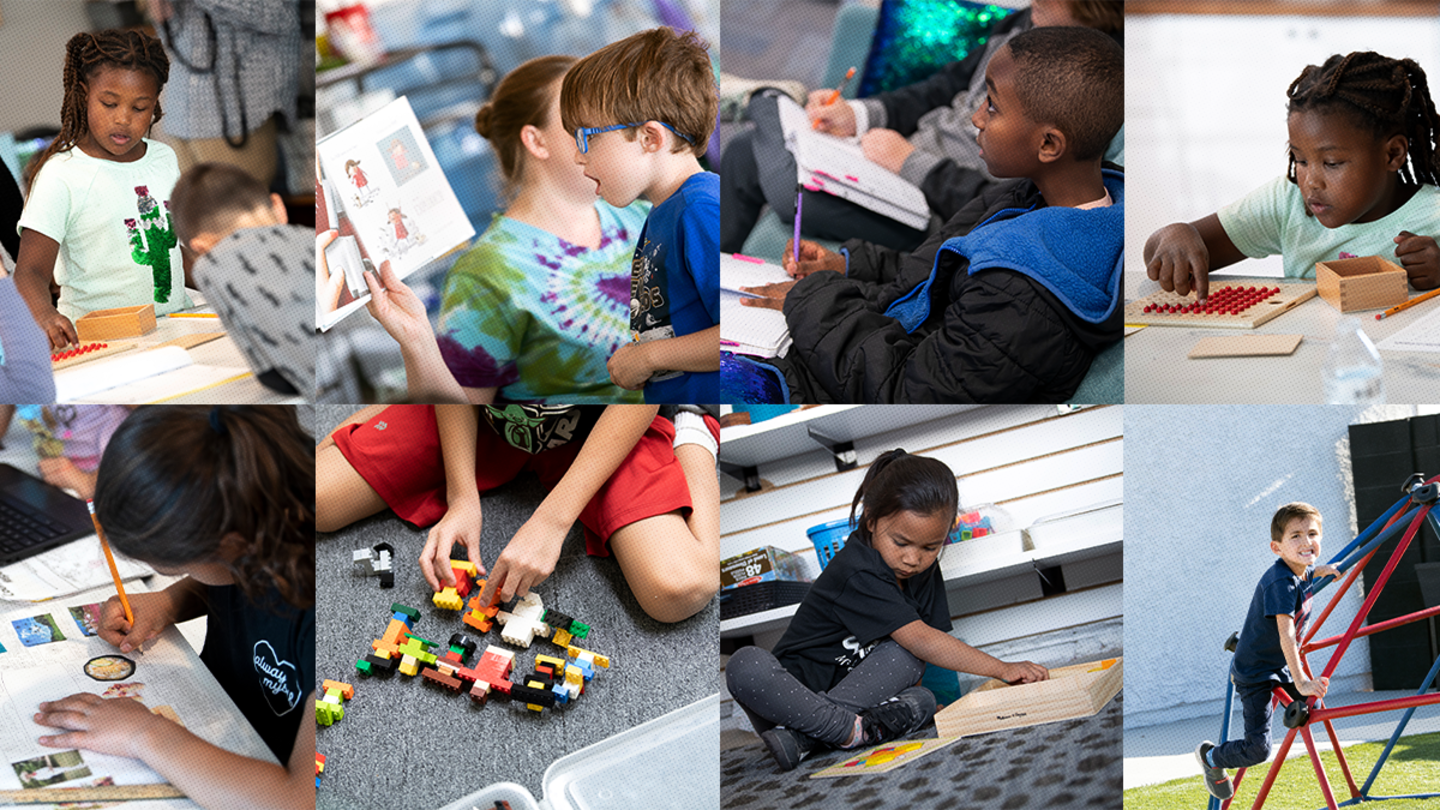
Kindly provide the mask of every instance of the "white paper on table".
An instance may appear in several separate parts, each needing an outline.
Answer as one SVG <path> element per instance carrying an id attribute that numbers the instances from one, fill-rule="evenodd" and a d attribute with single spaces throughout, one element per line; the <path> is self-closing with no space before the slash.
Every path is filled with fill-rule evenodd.
<path id="1" fill-rule="evenodd" d="M 193 362 L 188 352 L 177 346 L 166 347 L 95 361 L 57 372 L 55 378 L 57 403 L 72 402 L 158 375 L 188 366 Z M 127 402 L 131 400 L 107 396 L 105 402 Z"/>
<path id="2" fill-rule="evenodd" d="M 226 366 L 215 366 L 196 364 L 113 388 L 101 394 L 92 395 L 79 401 L 93 403 L 161 403 L 251 376 L 253 372 L 248 367 Z"/>
<path id="3" fill-rule="evenodd" d="M 174 626 L 166 629 L 143 654 L 123 654 L 135 663 L 135 673 L 119 681 L 96 681 L 84 673 L 84 664 L 94 657 L 121 654 L 101 638 L 82 636 L 64 601 L 48 605 L 27 605 L 10 609 L 0 616 L 0 643 L 6 648 L 4 669 L 0 669 L 0 751 L 5 758 L 0 770 L 0 791 L 22 788 L 17 774 L 9 764 L 63 751 L 38 745 L 36 738 L 55 732 L 32 721 L 38 703 L 80 692 L 102 695 L 117 684 L 139 684 L 139 699 L 148 708 L 166 706 L 195 735 L 236 754 L 273 763 L 279 763 Z M 81 751 L 82 763 L 91 770 L 91 775 L 54 786 L 84 787 L 108 776 L 117 785 L 158 784 L 165 780 L 136 759 Z M 48 613 L 66 638 L 29 648 L 19 642 L 12 621 Z"/>
<path id="4" fill-rule="evenodd" d="M 57 598 L 105 585 L 113 580 L 98 540 L 94 535 L 89 535 L 0 569 L 0 600 L 35 601 Z M 114 559 L 122 580 L 127 581 L 156 573 L 149 566 L 117 554 Z"/>
<path id="5" fill-rule="evenodd" d="M 779 97 L 778 102 L 779 117 L 785 142 L 795 156 L 797 167 L 797 182 L 813 186 L 916 229 L 924 229 L 929 223 L 929 204 L 919 187 L 865 157 L 857 139 L 849 139 L 814 131 L 802 107 L 787 97 Z"/>
<path id="6" fill-rule="evenodd" d="M 1440 352 L 1440 306 L 1433 306 L 1430 311 L 1411 324 L 1378 343 L 1377 348 L 1382 350 L 1399 351 Z"/>

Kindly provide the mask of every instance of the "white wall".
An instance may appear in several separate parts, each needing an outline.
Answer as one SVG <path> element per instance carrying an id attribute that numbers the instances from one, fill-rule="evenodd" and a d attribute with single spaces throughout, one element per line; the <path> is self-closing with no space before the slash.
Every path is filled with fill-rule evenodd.
<path id="1" fill-rule="evenodd" d="M 75 33 L 90 29 L 83 0 L 3 0 L 0 4 L 3 23 L 0 27 L 0 76 L 4 86 L 3 102 L 0 106 L 0 131 L 9 131 L 44 124 L 59 127 L 63 94 L 62 83 L 65 44 Z"/>
<path id="2" fill-rule="evenodd" d="M 1175 221 L 1194 222 L 1286 171 L 1286 90 L 1307 64 L 1320 64 L 1331 54 L 1370 49 L 1394 58 L 1413 57 L 1430 76 L 1440 75 L 1440 18 L 1132 15 L 1126 19 L 1126 95 L 1128 188 L 1126 266 L 1126 298 L 1146 295 L 1143 244 L 1157 228 Z M 1282 275 L 1279 257 L 1244 262 L 1235 269 L 1249 275 Z"/>
<path id="3" fill-rule="evenodd" d="M 1127 452 L 1125 579 L 1126 727 L 1132 727 L 1220 713 L 1231 656 L 1221 648 L 1229 634 L 1240 629 L 1259 578 L 1276 558 L 1269 548 L 1269 523 L 1276 508 L 1294 500 L 1317 506 L 1324 518 L 1322 556 L 1327 562 L 1356 535 L 1347 428 L 1351 423 L 1383 421 L 1434 411 L 1434 407 L 1382 406 L 1365 411 L 1347 406 L 1125 406 L 1124 426 Z M 1368 687 L 1370 667 L 1367 640 L 1356 639 L 1342 661 L 1332 687 L 1347 691 Z M 1342 634 L 1363 601 L 1363 585 L 1357 582 L 1323 627 L 1318 638 Z M 1333 648 L 1311 654 L 1312 671 L 1323 671 Z M 1314 616 L 1333 597 L 1333 586 L 1318 596 Z"/>

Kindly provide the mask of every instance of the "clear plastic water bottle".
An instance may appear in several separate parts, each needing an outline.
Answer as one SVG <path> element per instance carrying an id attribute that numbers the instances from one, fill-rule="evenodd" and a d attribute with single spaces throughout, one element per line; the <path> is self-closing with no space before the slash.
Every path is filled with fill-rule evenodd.
<path id="1" fill-rule="evenodd" d="M 1327 404 L 1373 405 L 1385 403 L 1382 360 L 1374 344 L 1363 330 L 1358 318 L 1346 317 L 1339 322 L 1324 365 L 1325 400 Z"/>

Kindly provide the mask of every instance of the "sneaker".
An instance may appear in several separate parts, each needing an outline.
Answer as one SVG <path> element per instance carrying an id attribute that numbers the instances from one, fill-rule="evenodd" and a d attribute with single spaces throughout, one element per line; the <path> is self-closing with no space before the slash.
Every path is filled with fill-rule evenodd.
<path id="1" fill-rule="evenodd" d="M 783 772 L 793 770 L 811 752 L 818 746 L 818 741 L 808 736 L 783 727 L 777 727 L 761 733 L 760 737 Z"/>
<path id="2" fill-rule="evenodd" d="M 1215 747 L 1211 741 L 1204 741 L 1197 747 L 1195 755 L 1203 771 L 1206 787 L 1210 794 L 1221 801 L 1229 800 L 1234 794 L 1233 786 L 1224 769 L 1209 765 L 1206 760 L 1206 754 Z"/>
<path id="3" fill-rule="evenodd" d="M 719 79 L 720 97 L 720 115 L 723 121 L 742 121 L 751 96 L 762 89 L 774 88 L 796 100 L 802 106 L 806 103 L 807 95 L 805 87 L 801 82 L 790 80 L 752 80 L 721 72 Z"/>
<path id="4" fill-rule="evenodd" d="M 862 721 L 863 739 L 861 745 L 876 745 L 894 740 L 916 731 L 930 720 L 936 711 L 936 703 L 933 693 L 923 687 L 910 687 L 885 702 L 859 713 Z"/>

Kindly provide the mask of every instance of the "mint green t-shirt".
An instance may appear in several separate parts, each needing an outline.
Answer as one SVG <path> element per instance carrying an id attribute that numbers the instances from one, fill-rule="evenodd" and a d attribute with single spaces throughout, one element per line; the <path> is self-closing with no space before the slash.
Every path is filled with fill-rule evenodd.
<path id="1" fill-rule="evenodd" d="M 1427 236 L 1440 236 L 1440 187 L 1424 184 L 1402 208 L 1378 220 L 1366 223 L 1353 223 L 1329 229 L 1307 214 L 1304 199 L 1297 186 L 1281 176 L 1221 209 L 1218 218 L 1227 235 L 1240 251 L 1252 259 L 1280 253 L 1283 257 L 1285 278 L 1315 279 L 1315 262 L 1338 259 L 1341 251 L 1357 256 L 1380 256 L 1396 263 L 1394 238 L 1404 231 Z"/>

